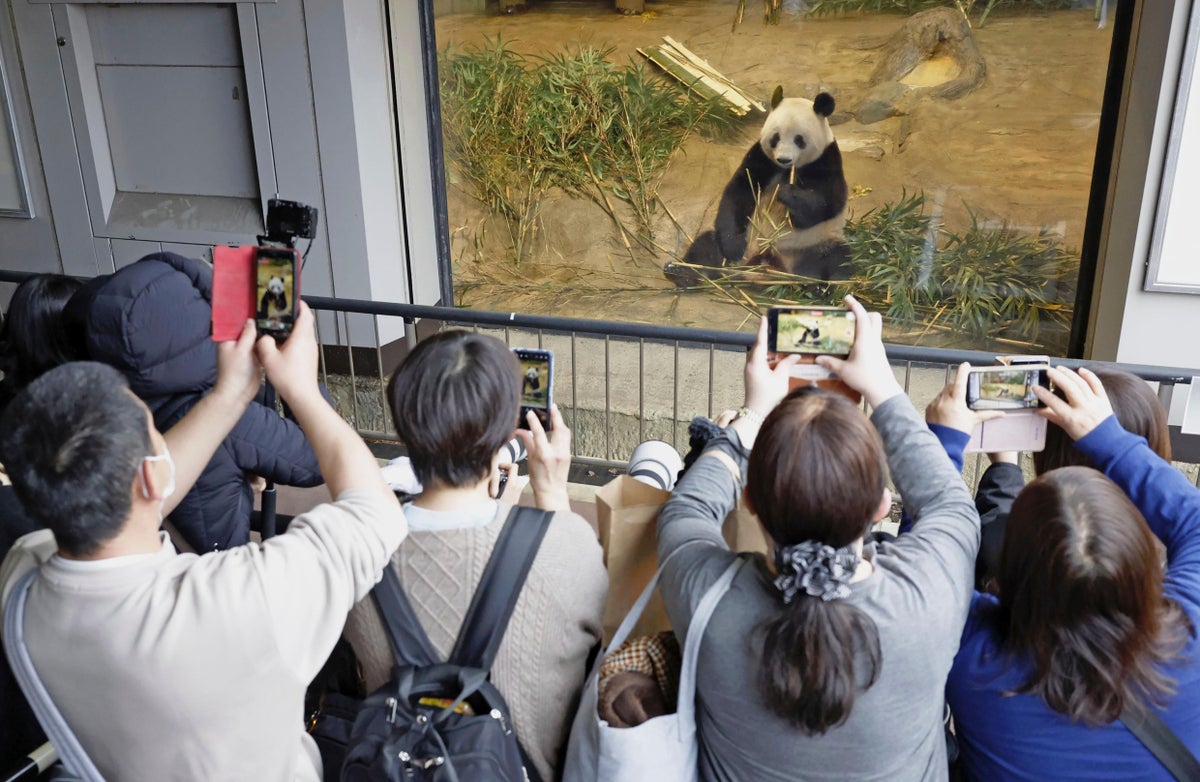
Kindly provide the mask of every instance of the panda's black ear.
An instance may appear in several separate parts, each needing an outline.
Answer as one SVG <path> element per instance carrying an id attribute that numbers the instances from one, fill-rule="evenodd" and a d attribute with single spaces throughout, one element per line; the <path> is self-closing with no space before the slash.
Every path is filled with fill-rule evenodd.
<path id="1" fill-rule="evenodd" d="M 814 112 L 823 117 L 828 117 L 833 113 L 835 105 L 834 97 L 826 92 L 821 92 L 816 97 L 814 101 Z"/>
<path id="2" fill-rule="evenodd" d="M 778 85 L 775 89 L 772 94 L 770 105 L 772 110 L 773 110 L 780 104 L 783 99 L 783 90 L 781 85 Z"/>

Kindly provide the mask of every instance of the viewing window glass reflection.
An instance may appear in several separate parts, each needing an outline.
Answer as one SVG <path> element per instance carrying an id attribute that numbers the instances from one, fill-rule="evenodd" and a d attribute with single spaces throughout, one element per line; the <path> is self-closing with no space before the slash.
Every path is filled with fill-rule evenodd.
<path id="1" fill-rule="evenodd" d="M 438 0 L 434 12 L 455 303 L 469 307 L 728 329 L 750 328 L 753 314 L 776 303 L 831 304 L 848 291 L 887 316 L 888 342 L 1063 355 L 1068 343 L 1112 32 L 1093 1 L 1015 0 L 987 2 L 784 0 L 765 22 L 762 6 L 747 1 L 741 21 L 735 0 L 591 1 Z"/>

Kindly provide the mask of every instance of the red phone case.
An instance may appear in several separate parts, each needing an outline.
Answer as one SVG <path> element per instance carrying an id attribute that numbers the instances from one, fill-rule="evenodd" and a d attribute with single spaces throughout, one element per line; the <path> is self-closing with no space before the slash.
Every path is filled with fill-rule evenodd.
<path id="1" fill-rule="evenodd" d="M 240 336 L 246 320 L 254 317 L 255 311 L 254 295 L 255 289 L 254 262 L 257 245 L 248 245 L 239 247 L 217 246 L 213 251 L 212 340 L 216 342 L 235 340 Z"/>

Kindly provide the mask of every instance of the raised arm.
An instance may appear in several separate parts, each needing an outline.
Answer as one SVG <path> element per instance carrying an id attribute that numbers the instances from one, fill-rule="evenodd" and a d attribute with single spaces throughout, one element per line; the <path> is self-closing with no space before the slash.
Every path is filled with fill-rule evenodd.
<path id="1" fill-rule="evenodd" d="M 532 410 L 526 412 L 529 430 L 519 429 L 516 434 L 525 446 L 528 455 L 529 475 L 537 508 L 550 511 L 571 511 L 567 488 L 571 458 L 571 432 L 567 427 L 556 403 L 550 406 L 551 432 L 547 434 L 537 416 Z"/>
<path id="2" fill-rule="evenodd" d="M 744 371 L 745 401 L 737 416 L 722 433 L 710 440 L 702 454 L 681 478 L 659 515 L 657 531 L 660 562 L 681 545 L 698 540 L 723 549 L 726 545 L 720 531 L 725 518 L 735 506 L 743 485 L 749 453 L 763 420 L 788 393 L 790 369 L 799 361 L 797 356 L 785 357 L 772 368 L 767 361 L 767 319 L 761 318 L 755 344 L 748 353 Z"/>
<path id="3" fill-rule="evenodd" d="M 269 380 L 274 384 L 281 398 L 286 401 L 312 447 L 331 495 L 336 499 L 344 491 L 359 489 L 399 508 L 395 497 L 384 480 L 376 459 L 357 434 L 330 405 L 322 395 L 317 382 L 317 350 L 313 328 L 313 314 L 303 301 L 291 335 L 280 348 L 272 338 L 264 337 L 258 340 L 256 351 Z"/>
<path id="4" fill-rule="evenodd" d="M 350 608 L 377 583 L 387 562 L 406 534 L 407 527 L 397 500 L 383 478 L 378 463 L 360 437 L 323 398 L 317 383 L 317 349 L 311 312 L 303 302 L 292 333 L 281 348 L 269 337 L 260 338 L 256 349 L 267 376 L 290 407 L 313 448 L 334 502 L 298 516 L 286 532 L 260 545 L 239 547 L 216 556 L 249 558 L 254 582 L 245 588 L 262 590 L 273 625 L 280 655 L 299 680 L 307 682 L 318 672 L 339 636 Z"/>
<path id="5" fill-rule="evenodd" d="M 221 444 L 237 424 L 261 385 L 261 368 L 255 357 L 256 332 L 253 320 L 247 320 L 237 341 L 219 343 L 217 350 L 218 377 L 215 386 L 182 419 L 163 435 L 175 465 L 177 490 L 163 503 L 163 514 L 168 516 L 188 493 Z"/>
<path id="6" fill-rule="evenodd" d="M 1043 415 L 1064 429 L 1080 450 L 1126 493 L 1145 518 L 1151 529 L 1167 548 L 1169 561 L 1168 578 L 1177 579 L 1187 571 L 1193 579 L 1200 580 L 1200 492 L 1182 473 L 1151 450 L 1143 438 L 1125 431 L 1116 419 L 1099 378 L 1085 367 L 1077 373 L 1062 367 L 1049 369 L 1049 377 L 1065 395 L 1064 400 L 1040 388 L 1034 390 L 1046 405 Z"/>
<path id="7" fill-rule="evenodd" d="M 980 479 L 975 498 L 975 505 L 981 521 L 981 540 L 977 562 L 977 575 L 996 572 L 999 550 L 1003 539 L 1004 525 L 1013 502 L 1023 487 L 1024 480 L 1017 462 L 1018 454 L 1011 452 L 988 454 L 992 464 Z M 966 405 L 966 391 L 970 364 L 965 362 L 959 366 L 955 377 L 926 408 L 925 415 L 928 426 L 939 440 L 957 469 L 961 472 L 964 460 L 964 451 L 972 432 L 985 422 L 1002 417 L 1004 413 L 1000 411 L 974 411 Z M 902 523 L 902 531 L 907 531 Z"/>
<path id="8" fill-rule="evenodd" d="M 958 472 L 935 436 L 922 421 L 896 380 L 883 348 L 881 317 L 875 313 L 868 313 L 850 296 L 846 301 L 856 315 L 856 338 L 854 348 L 848 360 L 819 356 L 818 361 L 835 372 L 852 387 L 861 392 L 874 409 L 872 419 L 883 440 L 894 483 L 913 522 L 912 531 L 894 544 L 897 551 L 921 551 L 921 556 L 932 555 L 942 568 L 921 567 L 917 578 L 929 578 L 939 571 L 951 585 L 969 587 L 973 581 L 973 565 L 979 542 L 979 519 L 969 493 Z M 963 605 L 967 602 L 969 592 L 963 592 Z"/>

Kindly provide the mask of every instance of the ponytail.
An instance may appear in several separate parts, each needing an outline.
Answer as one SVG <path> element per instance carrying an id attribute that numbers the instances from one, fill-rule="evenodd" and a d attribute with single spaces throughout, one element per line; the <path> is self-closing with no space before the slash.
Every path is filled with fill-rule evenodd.
<path id="1" fill-rule="evenodd" d="M 886 488 L 884 452 L 879 436 L 863 412 L 839 394 L 805 388 L 792 393 L 766 417 L 749 458 L 745 489 L 746 500 L 775 545 L 775 585 L 782 599 L 779 614 L 763 622 L 762 686 L 769 709 L 809 735 L 820 735 L 848 720 L 857 695 L 871 687 L 878 680 L 882 659 L 878 628 L 870 616 L 846 600 L 861 557 L 855 545 L 869 527 Z"/>
<path id="2" fill-rule="evenodd" d="M 878 631 L 874 621 L 858 608 L 842 600 L 827 601 L 807 594 L 799 594 L 778 618 L 766 621 L 761 628 L 764 633 L 762 678 L 767 704 L 771 710 L 809 735 L 818 735 L 845 722 L 849 717 L 858 692 L 868 690 L 877 680 L 882 660 Z"/>

